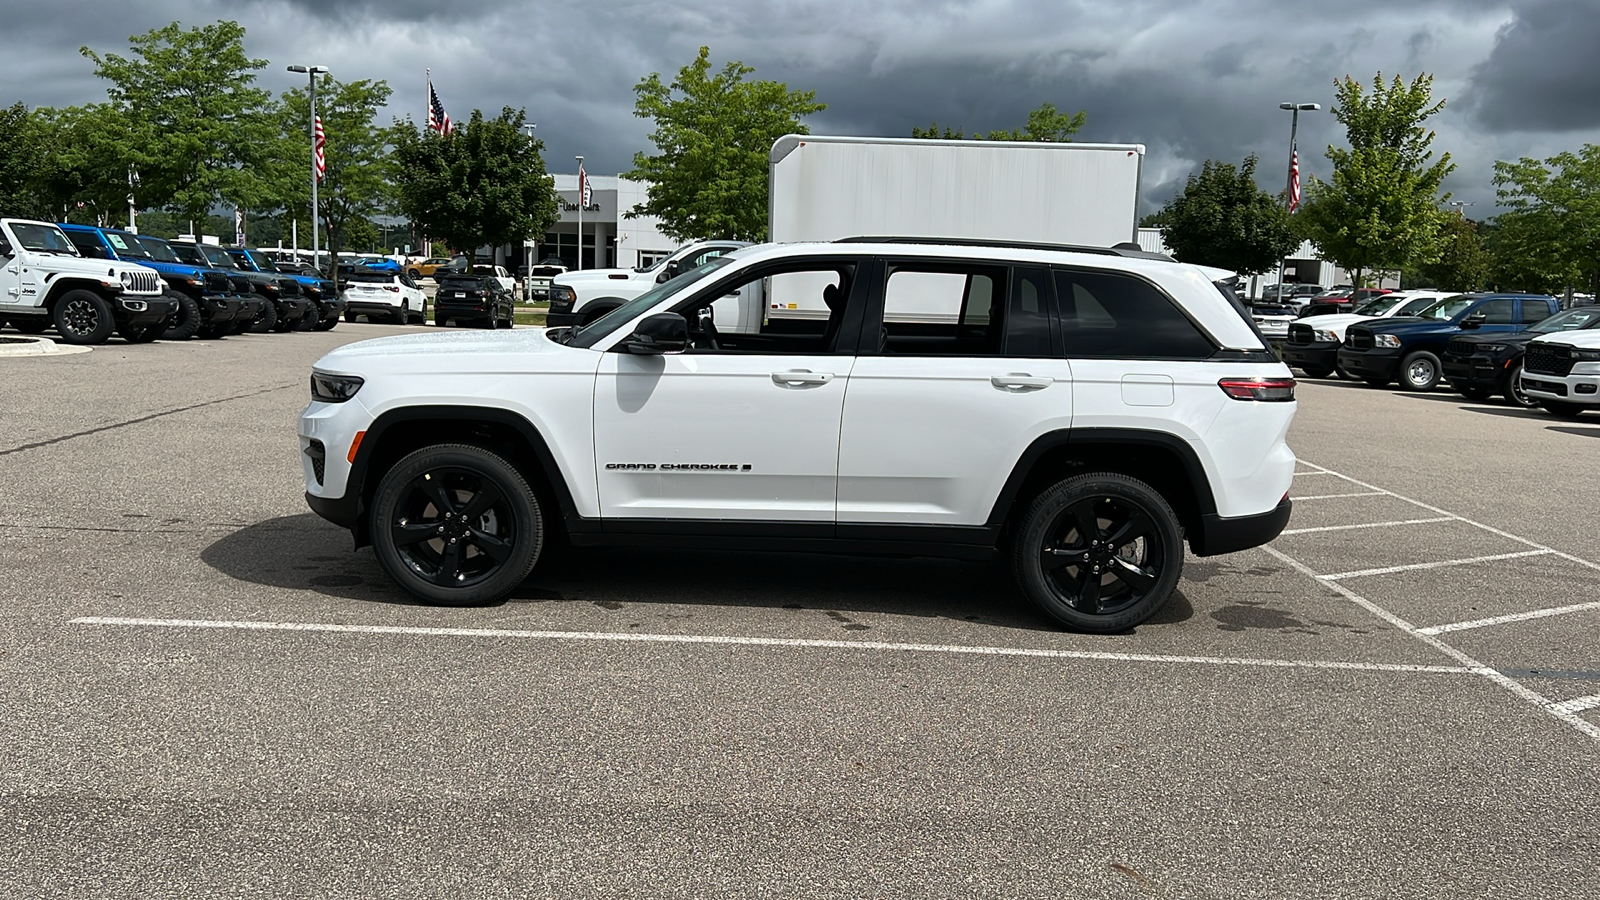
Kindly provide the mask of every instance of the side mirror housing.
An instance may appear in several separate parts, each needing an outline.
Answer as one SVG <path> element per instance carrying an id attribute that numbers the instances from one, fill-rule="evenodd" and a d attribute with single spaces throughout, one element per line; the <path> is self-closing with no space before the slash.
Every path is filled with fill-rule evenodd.
<path id="1" fill-rule="evenodd" d="M 1475 329 L 1480 327 L 1488 317 L 1485 313 L 1479 312 L 1468 316 L 1461 322 L 1461 327 L 1467 329 Z"/>
<path id="2" fill-rule="evenodd" d="M 617 345 L 623 352 L 639 355 L 658 355 L 683 351 L 688 346 L 688 328 L 686 318 L 676 313 L 658 313 L 642 319 L 632 334 Z"/>

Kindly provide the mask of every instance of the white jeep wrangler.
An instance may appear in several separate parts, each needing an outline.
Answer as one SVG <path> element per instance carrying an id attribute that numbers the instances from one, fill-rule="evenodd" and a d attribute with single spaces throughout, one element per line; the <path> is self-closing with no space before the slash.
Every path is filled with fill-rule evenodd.
<path id="1" fill-rule="evenodd" d="M 1073 629 L 1111 633 L 1143 623 L 1163 607 L 1179 582 L 1186 542 L 1198 556 L 1226 553 L 1268 542 L 1287 524 L 1294 457 L 1284 440 L 1296 407 L 1291 373 L 1267 349 L 1236 299 L 1197 267 L 1121 251 L 909 241 L 755 246 L 733 252 L 659 285 L 587 326 L 495 333 L 390 337 L 348 345 L 316 362 L 299 428 L 308 503 L 319 515 L 353 530 L 358 547 L 370 543 L 386 572 L 415 596 L 441 604 L 487 603 L 517 588 L 558 533 L 575 545 L 657 545 L 987 559 L 1005 553 L 1024 594 L 1045 613 Z M 830 313 L 825 319 L 773 318 L 765 313 L 814 294 Z"/>
<path id="2" fill-rule="evenodd" d="M 165 329 L 165 323 L 178 309 L 178 300 L 164 294 L 161 276 L 151 268 L 122 262 L 90 259 L 81 256 L 62 230 L 52 223 L 5 218 L 0 219 L 0 321 L 8 321 L 24 333 L 37 334 L 54 324 L 63 342 L 74 344 L 102 344 L 118 327 L 131 334 L 151 329 Z"/>

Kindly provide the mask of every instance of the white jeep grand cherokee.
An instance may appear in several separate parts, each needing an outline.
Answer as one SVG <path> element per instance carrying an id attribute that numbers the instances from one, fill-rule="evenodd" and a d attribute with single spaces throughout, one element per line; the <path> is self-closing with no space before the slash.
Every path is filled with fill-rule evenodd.
<path id="1" fill-rule="evenodd" d="M 1104 633 L 1134 627 L 1161 610 L 1180 580 L 1185 541 L 1196 555 L 1227 553 L 1270 541 L 1287 523 L 1294 458 L 1284 439 L 1295 410 L 1293 378 L 1265 346 L 1236 300 L 1196 267 L 1127 251 L 918 240 L 757 246 L 741 249 L 659 285 L 585 327 L 385 338 L 348 345 L 319 360 L 311 375 L 312 400 L 299 421 L 308 503 L 318 514 L 353 531 L 358 547 L 370 543 L 386 572 L 415 596 L 444 605 L 491 602 L 518 587 L 558 532 L 574 545 L 656 545 L 986 559 L 1005 553 L 1026 596 L 1045 613 L 1074 629 Z M 816 297 L 830 312 L 826 319 L 774 319 L 766 311 Z"/>

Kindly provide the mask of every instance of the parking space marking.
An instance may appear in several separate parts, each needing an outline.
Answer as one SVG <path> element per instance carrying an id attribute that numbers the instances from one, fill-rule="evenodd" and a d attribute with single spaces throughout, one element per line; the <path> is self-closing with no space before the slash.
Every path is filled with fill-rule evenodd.
<path id="1" fill-rule="evenodd" d="M 1349 525 L 1342 525 L 1311 527 L 1296 529 L 1287 529 L 1281 532 L 1280 536 L 1337 531 L 1438 523 L 1454 521 L 1453 517 L 1435 517 L 1430 518 L 1403 520 Z"/>
<path id="2" fill-rule="evenodd" d="M 1298 497 L 1291 497 L 1292 500 L 1300 501 L 1353 498 L 1371 496 L 1379 496 L 1387 492 L 1377 491 L 1368 491 L 1366 492 L 1317 495 Z"/>
<path id="3" fill-rule="evenodd" d="M 1600 609 L 1600 601 L 1595 601 L 1561 607 L 1544 609 L 1489 618 L 1448 624 L 1419 629 L 1419 633 L 1430 634 L 1439 634 L 1532 620 L 1583 611 Z"/>
<path id="4" fill-rule="evenodd" d="M 1586 711 L 1590 709 L 1600 708 L 1600 695 L 1575 698 L 1555 704 L 1556 708 L 1569 713 L 1576 713 Z"/>
<path id="5" fill-rule="evenodd" d="M 73 625 L 143 628 L 342 633 L 381 635 L 532 639 L 536 640 L 775 647 L 1022 657 L 1226 666 L 1436 674 L 1482 674 L 1472 667 L 1327 661 L 1167 655 L 1003 647 L 815 639 L 601 632 L 583 632 L 252 621 L 161 619 L 92 616 L 71 619 Z"/>
<path id="6" fill-rule="evenodd" d="M 1334 474 L 1325 470 L 1319 471 L 1314 470 L 1312 471 L 1295 471 L 1293 474 L 1294 477 L 1314 476 L 1324 476 Z"/>
<path id="7" fill-rule="evenodd" d="M 1556 552 L 1547 548 L 1533 550 L 1460 559 L 1401 565 L 1331 574 L 1317 575 L 1320 579 L 1339 580 L 1355 577 L 1390 574 L 1401 572 L 1449 567 L 1510 559 L 1554 554 Z"/>

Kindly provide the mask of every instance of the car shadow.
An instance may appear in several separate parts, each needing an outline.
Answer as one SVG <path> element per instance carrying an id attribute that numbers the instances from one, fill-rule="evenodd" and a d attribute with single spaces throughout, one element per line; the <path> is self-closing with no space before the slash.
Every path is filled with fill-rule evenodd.
<path id="1" fill-rule="evenodd" d="M 1586 428 L 1562 426 L 1547 426 L 1546 430 L 1554 432 L 1579 436 L 1595 437 L 1600 438 L 1600 427 L 1592 428 Z"/>
<path id="2" fill-rule="evenodd" d="M 1543 420 L 1547 421 L 1551 418 L 1549 414 L 1537 409 L 1528 409 L 1509 405 L 1503 407 L 1461 406 L 1463 410 L 1481 414 L 1529 420 Z"/>
<path id="3" fill-rule="evenodd" d="M 616 610 L 631 604 L 826 610 L 834 614 L 870 612 L 925 618 L 949 618 L 1029 631 L 1057 631 L 1059 626 L 1031 608 L 1012 585 L 1002 564 L 944 560 L 696 550 L 625 548 L 581 548 L 560 544 L 551 546 L 532 575 L 498 604 L 585 603 Z M 306 590 L 355 601 L 408 606 L 426 605 L 397 587 L 381 570 L 370 548 L 351 551 L 349 533 L 309 513 L 266 520 L 226 535 L 203 550 L 200 559 L 217 571 L 234 579 L 281 589 Z M 1180 589 L 1149 625 L 1172 624 L 1193 618 L 1194 607 Z"/>

